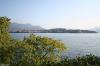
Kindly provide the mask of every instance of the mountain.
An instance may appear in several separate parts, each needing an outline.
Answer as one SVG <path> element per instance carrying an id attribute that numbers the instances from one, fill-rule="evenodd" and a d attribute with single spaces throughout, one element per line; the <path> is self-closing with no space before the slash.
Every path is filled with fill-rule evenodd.
<path id="1" fill-rule="evenodd" d="M 20 31 L 26 31 L 39 30 L 43 30 L 45 29 L 39 26 L 33 26 L 30 24 L 23 24 L 15 23 L 11 23 L 9 29 L 9 31 L 13 32 Z"/>
<path id="2" fill-rule="evenodd" d="M 96 31 L 90 30 L 78 30 L 80 29 L 76 30 L 70 29 L 60 28 L 46 29 L 43 28 L 39 26 L 33 26 L 30 24 L 21 24 L 15 23 L 11 23 L 9 28 L 9 32 L 13 32 L 24 33 L 29 33 L 27 32 L 36 33 L 98 33 Z"/>

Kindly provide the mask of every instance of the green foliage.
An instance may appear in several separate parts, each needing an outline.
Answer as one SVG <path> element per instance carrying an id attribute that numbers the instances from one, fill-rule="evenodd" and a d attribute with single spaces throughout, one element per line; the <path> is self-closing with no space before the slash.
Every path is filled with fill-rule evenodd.
<path id="1" fill-rule="evenodd" d="M 12 50 L 8 50 L 11 48 L 11 47 L 10 43 L 11 45 L 11 40 L 12 40 L 9 33 L 8 34 L 7 28 L 8 30 L 8 26 L 10 23 L 10 19 L 9 19 L 6 17 L 0 17 L 0 63 L 3 63 L 1 62 L 5 63 L 10 62 L 10 59 L 9 59 L 11 56 L 10 52 L 11 54 Z"/>
<path id="2" fill-rule="evenodd" d="M 22 41 L 19 41 L 12 38 L 8 32 L 8 28 L 10 23 L 10 19 L 6 17 L 0 17 L 0 64 L 10 64 L 12 66 L 33 66 L 33 65 L 37 66 L 41 65 L 41 63 L 48 61 L 52 62 L 56 61 L 60 59 L 60 57 L 59 53 L 63 51 L 65 48 L 63 43 L 59 41 L 51 39 L 52 38 L 43 37 L 32 35 L 30 35 L 30 37 L 26 38 Z"/>
<path id="3" fill-rule="evenodd" d="M 50 63 L 50 62 L 44 65 L 45 66 L 100 66 L 100 57 L 99 57 L 92 55 L 85 55 L 87 56 L 78 57 L 70 59 L 69 58 L 65 58 L 61 61 L 56 63 Z"/>
<path id="4" fill-rule="evenodd" d="M 0 17 L 0 30 L 4 31 L 2 32 L 6 31 L 7 32 L 8 27 L 10 23 L 10 19 L 6 17 Z"/>
<path id="5" fill-rule="evenodd" d="M 48 61 L 53 61 L 51 62 L 59 61 L 61 59 L 60 52 L 63 52 L 61 51 L 65 50 L 65 48 L 64 44 L 60 41 L 59 41 L 46 37 L 37 36 L 32 34 L 27 38 L 23 38 L 25 39 L 23 41 L 28 44 L 31 45 L 33 45 L 31 46 L 35 49 L 31 51 L 34 53 L 32 53 L 33 55 L 33 59 L 34 57 L 33 61 L 37 63 L 40 63 Z"/>
<path id="6" fill-rule="evenodd" d="M 0 64 L 13 64 L 14 63 L 18 64 L 23 61 L 24 63 L 25 60 L 24 59 L 28 58 L 26 61 L 28 61 L 29 57 L 30 57 L 30 54 L 28 53 L 32 53 L 31 50 L 33 49 L 31 45 L 29 45 L 26 43 L 25 42 L 16 40 L 12 38 L 8 32 L 8 27 L 10 23 L 10 19 L 6 17 L 0 17 Z"/>

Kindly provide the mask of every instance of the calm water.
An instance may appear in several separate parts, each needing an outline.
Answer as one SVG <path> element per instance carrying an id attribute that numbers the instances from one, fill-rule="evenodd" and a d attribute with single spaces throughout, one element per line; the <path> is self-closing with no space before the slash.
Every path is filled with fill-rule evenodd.
<path id="1" fill-rule="evenodd" d="M 83 33 L 85 34 L 81 33 L 34 33 L 37 35 L 44 36 L 52 38 L 59 40 L 60 40 L 65 43 L 65 46 L 69 48 L 69 50 L 62 53 L 63 56 L 68 56 L 73 57 L 77 55 L 82 56 L 80 55 L 93 54 L 99 56 L 100 56 L 100 33 L 90 33 L 92 34 L 88 33 Z M 11 36 L 17 39 L 24 39 L 22 38 L 26 37 L 30 35 L 30 33 L 14 33 L 10 34 L 13 35 Z"/>

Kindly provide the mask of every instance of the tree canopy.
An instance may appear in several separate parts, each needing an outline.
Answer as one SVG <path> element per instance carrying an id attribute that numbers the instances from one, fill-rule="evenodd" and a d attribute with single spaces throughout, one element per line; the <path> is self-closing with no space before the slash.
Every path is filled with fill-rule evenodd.
<path id="1" fill-rule="evenodd" d="M 60 55 L 59 53 L 63 51 L 64 49 L 65 51 L 65 47 L 64 44 L 60 41 L 55 40 L 51 38 L 38 36 L 32 34 L 28 37 L 23 39 L 24 40 L 18 40 L 14 39 L 11 37 L 9 31 L 8 33 L 8 28 L 10 23 L 10 19 L 6 17 L 0 17 L 0 63 L 5 64 L 11 64 L 13 66 L 15 65 L 20 66 L 31 66 L 32 64 L 34 65 L 38 65 L 42 62 L 49 61 L 56 62 L 54 61 L 60 60 Z"/>

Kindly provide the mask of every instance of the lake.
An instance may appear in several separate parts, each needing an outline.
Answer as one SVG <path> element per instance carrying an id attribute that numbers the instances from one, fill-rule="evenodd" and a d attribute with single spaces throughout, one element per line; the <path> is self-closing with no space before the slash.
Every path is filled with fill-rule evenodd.
<path id="1" fill-rule="evenodd" d="M 99 56 L 100 56 L 100 33 L 33 33 L 40 36 L 44 36 L 55 39 L 60 40 L 63 42 L 64 42 L 65 46 L 68 47 L 68 50 L 63 52 L 62 55 L 63 56 L 67 56 L 74 57 L 78 55 L 79 56 L 85 55 L 88 54 L 93 54 Z M 24 39 L 22 38 L 27 37 L 31 34 L 29 33 L 11 33 L 12 37 L 16 39 Z"/>

